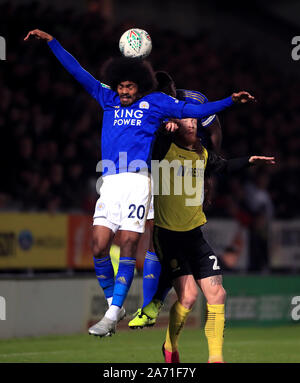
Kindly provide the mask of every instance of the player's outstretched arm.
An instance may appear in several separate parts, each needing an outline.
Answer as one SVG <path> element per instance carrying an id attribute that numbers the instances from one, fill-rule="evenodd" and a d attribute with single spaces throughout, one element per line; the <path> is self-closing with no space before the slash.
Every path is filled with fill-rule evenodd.
<path id="1" fill-rule="evenodd" d="M 242 104 L 250 102 L 256 102 L 255 96 L 254 98 L 250 93 L 249 93 L 245 91 L 241 91 L 241 92 L 231 94 L 233 95 L 231 96 L 234 103 Z"/>
<path id="2" fill-rule="evenodd" d="M 200 105 L 190 104 L 189 103 L 185 104 L 182 110 L 182 114 L 181 118 L 201 118 L 215 114 L 229 107 L 230 107 L 234 104 L 243 104 L 257 101 L 250 93 L 243 91 L 237 93 L 233 93 L 230 97 L 216 101 L 212 102 L 208 102 L 204 104 Z"/>
<path id="3" fill-rule="evenodd" d="M 39 39 L 46 40 L 48 42 L 53 40 L 53 36 L 52 36 L 49 34 L 38 29 L 34 29 L 34 30 L 28 32 L 27 36 L 24 39 L 24 41 L 26 41 L 31 37 L 33 37 Z"/>
<path id="4" fill-rule="evenodd" d="M 250 156 L 242 157 L 226 160 L 221 156 L 214 152 L 210 151 L 209 150 L 208 155 L 207 166 L 205 172 L 206 176 L 208 176 L 212 173 L 233 173 L 239 171 L 252 165 L 275 165 L 275 157 L 257 156 Z"/>
<path id="5" fill-rule="evenodd" d="M 275 162 L 275 157 L 257 156 L 251 156 L 249 159 L 249 163 L 255 165 L 265 164 L 268 165 L 273 165 L 277 162 Z"/>
<path id="6" fill-rule="evenodd" d="M 55 38 L 49 34 L 38 29 L 34 29 L 28 33 L 24 40 L 27 41 L 32 37 L 39 39 L 45 40 L 48 44 L 54 54 L 65 68 L 78 82 L 82 84 L 87 91 L 94 97 L 97 98 L 97 91 L 100 84 L 92 75 L 82 68 L 78 61 L 69 53 L 65 50 Z"/>

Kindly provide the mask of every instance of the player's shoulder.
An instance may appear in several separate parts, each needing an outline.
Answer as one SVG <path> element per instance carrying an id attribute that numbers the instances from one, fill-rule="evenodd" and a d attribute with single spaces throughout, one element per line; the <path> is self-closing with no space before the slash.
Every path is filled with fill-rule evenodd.
<path id="1" fill-rule="evenodd" d="M 200 103 L 202 104 L 207 102 L 208 100 L 206 96 L 202 93 L 198 91 L 182 89 L 177 89 L 176 92 L 176 97 L 181 100 L 184 100 L 190 102 Z"/>
<path id="2" fill-rule="evenodd" d="M 181 102 L 176 98 L 159 91 L 154 91 L 156 92 L 152 92 L 142 98 L 141 100 L 144 100 L 157 105 L 161 105 L 162 106 L 166 104 L 173 103 L 177 104 Z"/>
<path id="3" fill-rule="evenodd" d="M 99 81 L 99 86 L 102 92 L 105 93 L 105 94 L 113 97 L 113 96 L 117 95 L 117 92 L 113 90 L 110 86 L 104 83 Z"/>
<path id="4" fill-rule="evenodd" d="M 98 81 L 99 83 L 98 92 L 99 90 L 99 98 L 101 98 L 103 100 L 106 105 L 120 105 L 120 100 L 117 93 L 108 85 L 102 82 Z"/>

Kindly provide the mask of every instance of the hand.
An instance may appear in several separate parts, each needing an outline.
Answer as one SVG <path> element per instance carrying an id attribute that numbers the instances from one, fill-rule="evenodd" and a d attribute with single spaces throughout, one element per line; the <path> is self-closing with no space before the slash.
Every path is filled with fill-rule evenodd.
<path id="1" fill-rule="evenodd" d="M 257 165 L 262 164 L 274 165 L 276 163 L 275 161 L 275 157 L 256 156 L 255 156 L 251 156 L 249 160 L 250 163 L 253 164 Z"/>
<path id="2" fill-rule="evenodd" d="M 32 36 L 38 39 L 42 39 L 47 41 L 48 42 L 52 40 L 53 40 L 53 36 L 52 36 L 49 34 L 38 29 L 37 29 L 30 31 L 24 39 L 24 41 L 26 41 L 28 40 L 30 36 Z"/>
<path id="3" fill-rule="evenodd" d="M 168 121 L 165 127 L 165 128 L 167 131 L 172 132 L 176 131 L 179 127 L 177 123 L 172 121 Z"/>
<path id="4" fill-rule="evenodd" d="M 241 103 L 243 104 L 249 102 L 256 102 L 255 96 L 254 98 L 250 93 L 243 91 L 240 92 L 231 94 L 233 95 L 231 96 L 234 103 Z"/>

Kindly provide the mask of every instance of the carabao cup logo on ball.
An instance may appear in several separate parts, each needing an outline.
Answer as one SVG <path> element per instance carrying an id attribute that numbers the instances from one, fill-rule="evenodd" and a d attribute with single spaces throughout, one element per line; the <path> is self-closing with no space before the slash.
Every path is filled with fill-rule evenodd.
<path id="1" fill-rule="evenodd" d="M 119 47 L 121 52 L 125 57 L 138 58 L 143 58 L 149 55 L 152 49 L 152 43 L 150 35 L 145 31 L 141 29 L 136 28 L 126 31 L 121 37 L 119 43 Z"/>

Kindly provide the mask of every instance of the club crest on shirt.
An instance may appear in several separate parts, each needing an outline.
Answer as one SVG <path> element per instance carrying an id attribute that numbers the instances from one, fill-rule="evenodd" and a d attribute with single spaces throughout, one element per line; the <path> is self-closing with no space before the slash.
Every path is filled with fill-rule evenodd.
<path id="1" fill-rule="evenodd" d="M 97 210 L 103 210 L 105 208 L 105 204 L 102 202 L 100 202 L 97 207 Z"/>
<path id="2" fill-rule="evenodd" d="M 149 109 L 149 107 L 150 107 L 148 102 L 146 101 L 142 101 L 141 103 L 140 101 L 139 108 L 142 109 Z"/>

